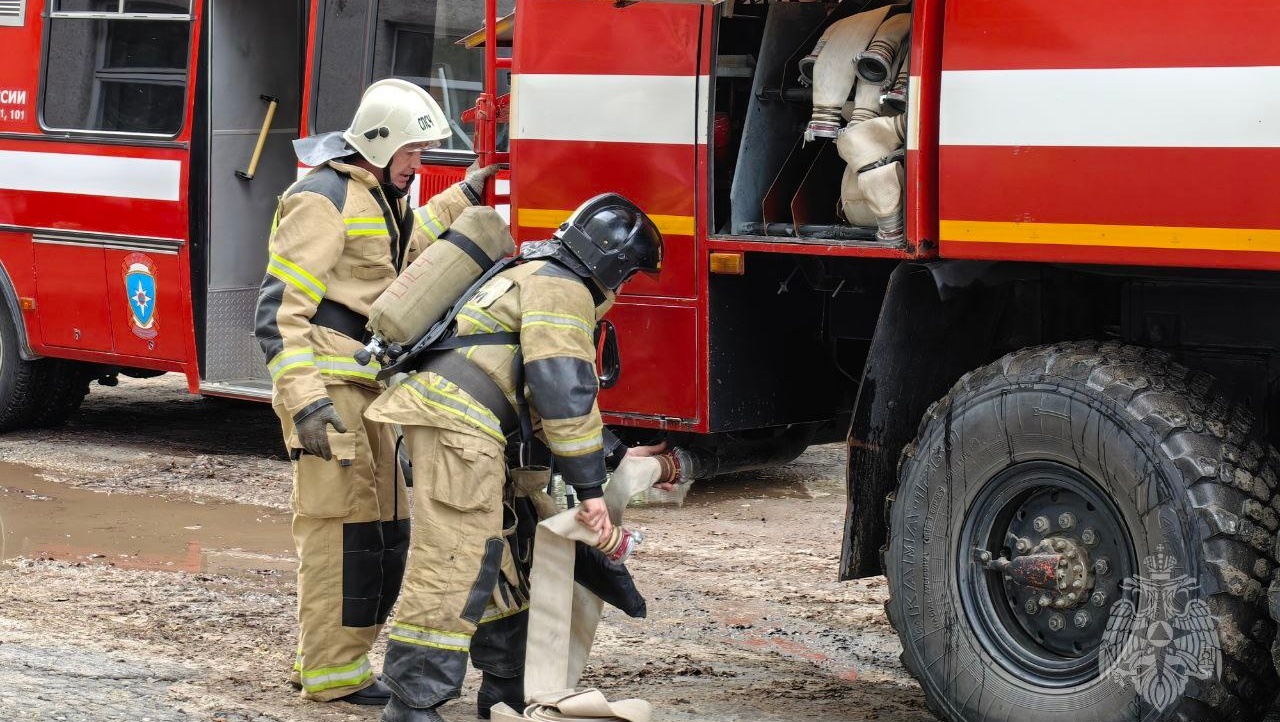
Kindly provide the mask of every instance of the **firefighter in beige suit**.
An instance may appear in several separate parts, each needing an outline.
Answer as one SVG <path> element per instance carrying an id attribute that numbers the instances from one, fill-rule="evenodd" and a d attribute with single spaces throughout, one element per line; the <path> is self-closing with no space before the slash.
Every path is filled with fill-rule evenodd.
<path id="1" fill-rule="evenodd" d="M 415 470 L 412 546 L 401 605 L 391 626 L 383 678 L 394 694 L 382 717 L 385 722 L 439 722 L 435 707 L 458 696 L 469 657 L 484 674 L 479 697 L 482 717 L 496 701 L 521 706 L 528 589 L 512 557 L 507 537 L 514 532 L 504 454 L 507 440 L 538 426 L 560 472 L 581 499 L 579 520 L 607 537 L 613 530 L 601 495 L 605 476 L 605 435 L 597 405 L 594 328 L 611 304 L 619 287 L 636 271 L 659 272 L 663 241 L 652 221 L 624 197 L 609 193 L 586 202 L 555 235 L 555 240 L 523 245 L 520 263 L 498 273 L 473 296 L 456 318 L 459 349 L 427 354 L 410 377 L 381 396 L 367 411 L 367 419 L 403 425 Z M 529 412 L 524 422 L 519 418 L 526 392 Z"/>
<path id="2" fill-rule="evenodd" d="M 374 369 L 357 364 L 352 355 L 363 345 L 368 308 L 397 275 L 466 208 L 479 202 L 479 189 L 496 168 L 469 170 L 469 177 L 413 211 L 405 197 L 420 164 L 420 154 L 451 135 L 446 118 L 426 91 L 402 80 L 385 80 L 368 87 L 349 130 L 297 141 L 299 159 L 316 168 L 284 192 L 270 239 L 270 255 L 257 306 L 255 331 L 273 381 L 273 407 L 281 420 L 287 449 L 294 462 L 293 532 L 299 558 L 298 587 L 300 633 L 293 680 L 307 699 L 382 705 L 388 690 L 374 678 L 367 654 L 399 593 L 408 545 L 408 506 L 395 472 L 394 437 L 385 425 L 363 419 L 363 412 L 380 392 Z"/>

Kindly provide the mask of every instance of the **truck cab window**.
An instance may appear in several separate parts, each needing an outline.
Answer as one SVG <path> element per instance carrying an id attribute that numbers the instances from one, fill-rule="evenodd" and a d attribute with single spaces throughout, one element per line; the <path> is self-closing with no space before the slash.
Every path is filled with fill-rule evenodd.
<path id="1" fill-rule="evenodd" d="M 190 0 L 53 0 L 48 26 L 45 54 L 46 69 L 43 92 L 42 122 L 47 129 L 173 135 L 181 129 L 184 117 L 190 42 Z"/>
<path id="2" fill-rule="evenodd" d="M 456 42 L 484 24 L 484 5 L 470 0 L 380 0 L 328 1 L 322 17 L 322 42 L 316 82 L 313 133 L 344 129 L 358 103 L 362 89 L 375 80 L 395 76 L 415 83 L 429 91 L 449 118 L 454 133 L 441 150 L 471 153 L 474 128 L 462 122 L 462 114 L 474 105 L 483 87 L 484 57 L 481 49 L 466 49 Z M 514 0 L 499 2 L 500 13 L 514 9 Z M 507 78 L 500 76 L 498 94 L 506 93 Z"/>

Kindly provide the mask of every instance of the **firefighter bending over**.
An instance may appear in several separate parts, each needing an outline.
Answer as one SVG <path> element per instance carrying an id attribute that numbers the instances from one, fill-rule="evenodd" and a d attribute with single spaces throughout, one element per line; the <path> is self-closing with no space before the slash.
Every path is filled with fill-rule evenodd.
<path id="1" fill-rule="evenodd" d="M 484 180 L 498 168 L 470 168 L 466 180 L 445 190 L 414 212 L 405 197 L 420 164 L 420 154 L 450 136 L 447 119 L 425 90 L 401 80 L 383 80 L 366 89 L 349 129 L 295 142 L 301 162 L 317 167 L 284 192 L 270 238 L 270 255 L 257 306 L 255 330 L 273 381 L 273 402 L 294 467 L 293 532 L 298 555 L 299 642 L 292 681 L 305 698 L 321 701 L 341 700 L 361 704 L 384 704 L 390 694 L 374 677 L 367 654 L 398 595 L 405 565 L 409 528 L 407 500 L 394 472 L 394 437 L 384 425 L 363 419 L 363 411 L 378 395 L 377 369 L 358 365 L 352 356 L 362 346 L 369 306 L 408 263 L 441 234 L 463 209 L 479 203 Z"/>
<path id="2" fill-rule="evenodd" d="M 482 286 L 456 317 L 458 336 L 510 332 L 510 345 L 476 345 L 427 355 L 418 372 L 381 396 L 368 410 L 367 417 L 383 424 L 402 424 L 415 469 L 412 545 L 401 604 L 390 629 L 383 678 L 394 694 L 383 714 L 383 722 L 440 722 L 436 707 L 459 696 L 469 656 L 484 674 L 478 702 L 482 718 L 497 701 L 522 709 L 528 587 L 506 541 L 515 526 L 507 507 L 511 497 L 504 455 L 507 439 L 538 423 L 559 471 L 581 499 L 579 520 L 608 540 L 613 530 L 601 493 L 606 474 L 604 432 L 597 404 L 594 329 L 625 281 L 638 271 L 659 272 L 663 239 L 652 221 L 628 199 L 607 193 L 583 204 L 549 241 L 524 244 L 519 264 L 502 271 Z"/>

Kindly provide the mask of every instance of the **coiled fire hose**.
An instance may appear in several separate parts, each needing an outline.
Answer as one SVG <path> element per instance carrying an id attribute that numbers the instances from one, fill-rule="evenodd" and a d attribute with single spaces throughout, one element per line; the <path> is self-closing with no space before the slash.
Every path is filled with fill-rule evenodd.
<path id="1" fill-rule="evenodd" d="M 603 605 L 600 599 L 573 582 L 577 540 L 597 546 L 599 534 L 577 522 L 577 509 L 569 509 L 542 520 L 536 531 L 530 585 L 531 591 L 525 673 L 526 710 L 518 711 L 502 703 L 490 709 L 495 722 L 518 722 L 522 720 L 543 720 L 550 722 L 649 722 L 652 708 L 646 700 L 632 699 L 610 703 L 597 689 L 575 690 L 592 647 Z M 627 457 L 620 463 L 605 488 L 604 497 L 613 525 L 621 529 L 623 511 L 631 498 L 669 477 L 670 467 L 655 457 Z M 542 490 L 529 490 L 529 496 L 540 510 L 555 507 Z M 622 533 L 610 542 L 624 543 Z"/>

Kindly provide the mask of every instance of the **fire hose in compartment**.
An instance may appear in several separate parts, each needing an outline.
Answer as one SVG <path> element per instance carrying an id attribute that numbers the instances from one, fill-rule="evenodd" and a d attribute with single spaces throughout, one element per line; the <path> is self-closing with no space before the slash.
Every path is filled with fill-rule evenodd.
<path id="1" fill-rule="evenodd" d="M 805 135 L 806 143 L 821 138 L 835 138 L 835 149 L 845 164 L 837 212 L 853 226 L 876 227 L 876 242 L 900 243 L 904 240 L 903 189 L 905 185 L 904 146 L 906 133 L 905 110 L 908 73 L 909 34 L 912 18 L 908 5 L 892 5 L 854 15 L 833 23 L 823 34 L 808 57 L 801 62 L 802 80 L 813 84 L 813 110 Z M 800 188 L 813 187 L 807 177 Z"/>

